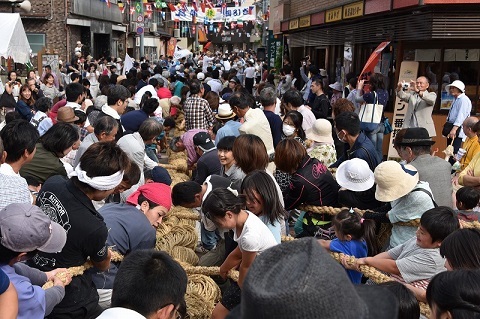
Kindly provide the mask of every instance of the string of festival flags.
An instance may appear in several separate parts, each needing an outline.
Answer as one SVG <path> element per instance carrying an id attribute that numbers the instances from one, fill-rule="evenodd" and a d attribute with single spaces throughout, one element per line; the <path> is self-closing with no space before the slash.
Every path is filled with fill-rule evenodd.
<path id="1" fill-rule="evenodd" d="M 167 12 L 163 10 L 167 8 L 172 12 L 183 14 L 187 12 L 191 15 L 192 26 L 197 25 L 197 18 L 199 11 L 203 12 L 203 25 L 210 26 L 204 30 L 215 31 L 222 30 L 222 24 L 224 29 L 244 28 L 244 21 L 240 18 L 233 22 L 227 21 L 227 4 L 225 0 L 191 0 L 190 6 L 185 0 L 176 1 L 174 0 L 167 1 L 163 0 L 147 1 L 149 0 L 118 0 L 117 5 L 123 15 L 128 4 L 129 10 L 129 14 L 132 15 L 136 13 L 138 14 L 143 11 L 146 17 L 151 18 L 154 11 L 159 11 L 164 20 Z M 219 28 L 214 28 L 214 24 L 213 20 L 217 15 L 218 8 L 221 15 L 223 22 L 216 22 Z M 262 23 L 269 19 L 269 10 L 265 12 L 257 23 Z M 244 5 L 245 0 L 234 0 L 233 3 L 236 7 Z M 101 0 L 110 8 L 111 6 L 111 0 Z M 174 19 L 175 28 L 179 28 L 179 19 Z M 252 14 L 254 6 L 248 7 L 248 14 Z"/>

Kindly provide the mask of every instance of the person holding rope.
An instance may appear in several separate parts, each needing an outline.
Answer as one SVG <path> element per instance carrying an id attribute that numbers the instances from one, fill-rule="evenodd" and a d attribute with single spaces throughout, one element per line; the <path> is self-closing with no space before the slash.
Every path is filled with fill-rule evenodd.
<path id="1" fill-rule="evenodd" d="M 110 253 L 106 243 L 108 231 L 103 219 L 93 206 L 92 200 L 100 201 L 115 191 L 116 186 L 122 182 L 124 172 L 128 165 L 132 165 L 127 156 L 114 142 L 101 142 L 91 145 L 82 156 L 80 162 L 70 176 L 70 180 L 58 175 L 50 178 L 45 182 L 37 197 L 37 204 L 51 219 L 59 222 L 68 233 L 65 246 L 60 253 L 48 253 L 38 252 L 30 262 L 31 266 L 41 270 L 48 271 L 57 267 L 71 267 L 83 265 L 89 258 L 95 268 L 102 271 L 107 270 L 110 265 Z M 53 310 L 48 318 L 95 318 L 103 311 L 98 304 L 99 297 L 90 275 L 85 274 L 73 278 L 71 283 L 65 288 L 65 298 Z"/>

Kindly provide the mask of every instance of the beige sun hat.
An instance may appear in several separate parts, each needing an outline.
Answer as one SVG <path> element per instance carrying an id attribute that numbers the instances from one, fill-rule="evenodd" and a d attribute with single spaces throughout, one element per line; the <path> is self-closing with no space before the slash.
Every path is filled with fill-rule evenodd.
<path id="1" fill-rule="evenodd" d="M 332 135 L 332 126 L 330 122 L 328 120 L 324 119 L 317 119 L 313 124 L 312 128 L 308 129 L 306 133 L 307 138 L 316 142 L 322 142 L 332 144 L 334 143 Z"/>
<path id="2" fill-rule="evenodd" d="M 395 161 L 385 161 L 378 165 L 374 171 L 375 183 L 377 184 L 376 189 L 375 198 L 382 202 L 390 202 L 406 195 L 414 189 L 419 180 L 419 175 L 415 167 L 411 165 L 402 165 Z"/>

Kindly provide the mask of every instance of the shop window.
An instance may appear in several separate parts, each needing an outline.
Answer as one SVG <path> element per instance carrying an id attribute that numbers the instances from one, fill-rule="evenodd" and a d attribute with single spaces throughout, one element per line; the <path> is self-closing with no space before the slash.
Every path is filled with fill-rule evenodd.
<path id="1" fill-rule="evenodd" d="M 35 57 L 45 46 L 46 40 L 46 36 L 45 34 L 35 33 L 26 33 L 32 52 L 32 53 Z"/>

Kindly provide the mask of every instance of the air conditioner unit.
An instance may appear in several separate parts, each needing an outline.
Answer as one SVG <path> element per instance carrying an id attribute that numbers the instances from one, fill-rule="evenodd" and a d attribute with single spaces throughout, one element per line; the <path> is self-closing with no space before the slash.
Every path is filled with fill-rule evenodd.
<path id="1" fill-rule="evenodd" d="M 134 22 L 130 22 L 129 29 L 130 32 L 136 32 L 136 23 Z"/>
<path id="2" fill-rule="evenodd" d="M 150 28 L 150 32 L 157 32 L 157 23 L 151 23 Z"/>
<path id="3" fill-rule="evenodd" d="M 174 29 L 174 37 L 176 38 L 180 38 L 180 29 Z"/>

